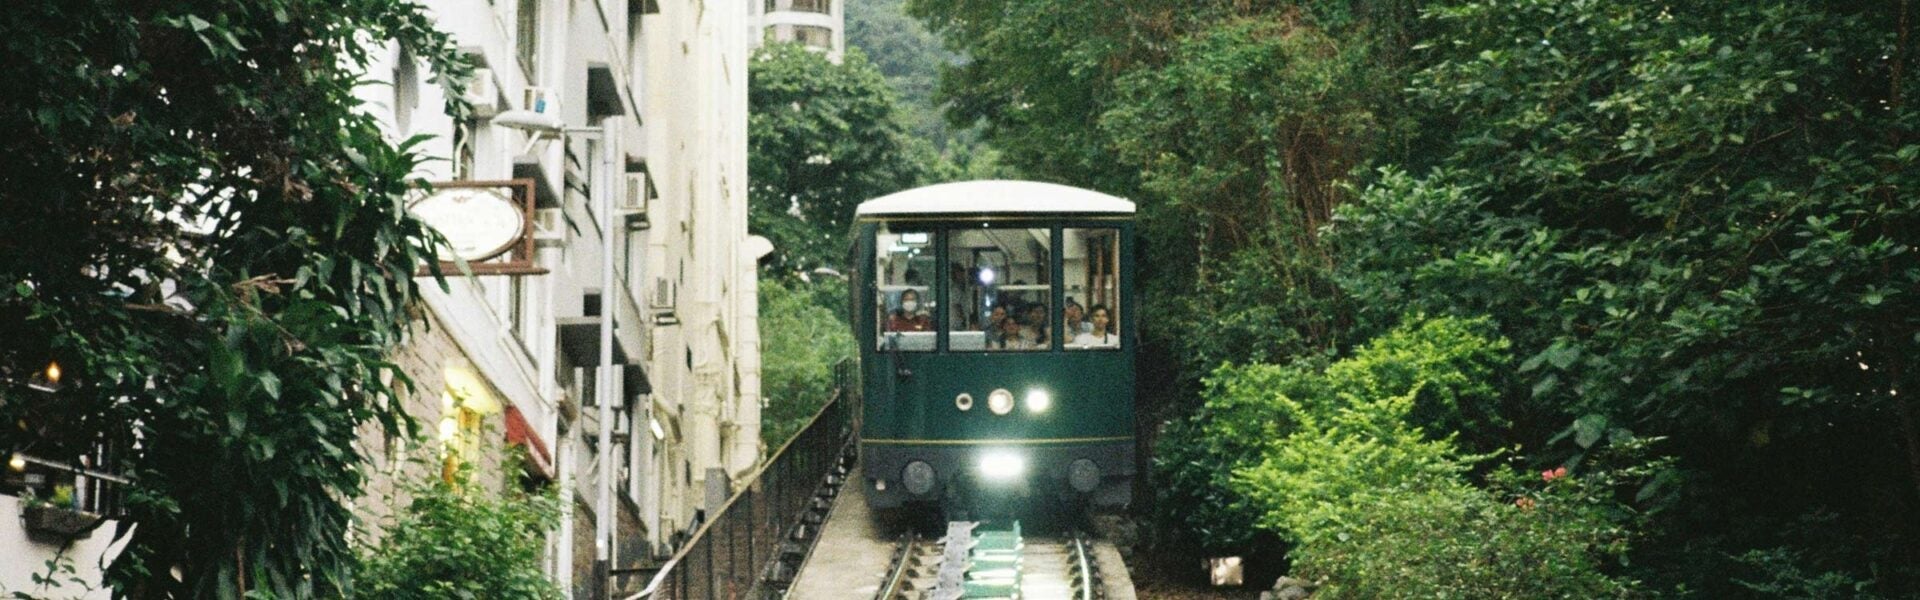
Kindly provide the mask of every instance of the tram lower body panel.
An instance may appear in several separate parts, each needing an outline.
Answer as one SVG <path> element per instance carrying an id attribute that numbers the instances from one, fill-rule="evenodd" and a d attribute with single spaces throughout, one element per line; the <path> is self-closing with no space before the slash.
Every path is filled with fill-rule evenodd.
<path id="1" fill-rule="evenodd" d="M 1019 440 L 862 440 L 861 453 L 868 503 L 875 508 L 894 508 L 909 503 L 964 504 L 979 496 L 1008 496 L 1086 504 L 1097 509 L 1121 509 L 1129 503 L 1135 468 L 1134 441 L 1130 436 L 1083 441 Z"/>

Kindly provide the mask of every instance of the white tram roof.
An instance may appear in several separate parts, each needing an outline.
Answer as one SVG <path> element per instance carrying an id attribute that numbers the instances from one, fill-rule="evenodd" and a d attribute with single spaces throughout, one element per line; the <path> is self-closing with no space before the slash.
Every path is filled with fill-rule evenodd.
<path id="1" fill-rule="evenodd" d="M 982 180 L 938 184 L 902 191 L 864 202 L 857 207 L 856 216 L 879 215 L 961 215 L 1067 213 L 1134 214 L 1135 203 L 1122 198 L 1079 188 L 1051 183 L 1007 180 Z"/>

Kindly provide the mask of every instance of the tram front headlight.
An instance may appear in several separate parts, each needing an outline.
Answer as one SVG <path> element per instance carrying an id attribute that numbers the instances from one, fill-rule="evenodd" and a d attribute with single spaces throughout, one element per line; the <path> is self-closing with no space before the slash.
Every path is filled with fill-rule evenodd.
<path id="1" fill-rule="evenodd" d="M 990 394 L 988 400 L 988 407 L 995 415 L 1005 415 L 1011 412 L 1014 407 L 1014 396 L 1007 390 L 1003 388 L 993 390 Z"/>
<path id="2" fill-rule="evenodd" d="M 1025 399 L 1025 404 L 1028 411 L 1032 413 L 1043 413 L 1050 409 L 1051 403 L 1051 398 L 1049 393 L 1043 389 L 1032 389 L 1027 392 Z"/>
<path id="3" fill-rule="evenodd" d="M 978 462 L 979 471 L 983 479 L 991 481 L 1007 481 L 1017 479 L 1026 473 L 1026 462 L 1024 457 L 1012 451 L 1000 450 L 993 450 L 983 454 Z"/>

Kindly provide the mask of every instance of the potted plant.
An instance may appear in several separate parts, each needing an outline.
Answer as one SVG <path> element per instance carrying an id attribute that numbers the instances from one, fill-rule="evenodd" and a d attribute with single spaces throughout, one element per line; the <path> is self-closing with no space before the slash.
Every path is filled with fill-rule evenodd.
<path id="1" fill-rule="evenodd" d="M 22 496 L 23 504 L 22 516 L 29 538 L 40 542 L 63 543 L 86 534 L 105 521 L 100 515 L 80 510 L 76 506 L 73 488 L 69 485 L 59 485 L 54 487 L 52 495 L 46 499 L 42 499 L 30 489 Z"/>

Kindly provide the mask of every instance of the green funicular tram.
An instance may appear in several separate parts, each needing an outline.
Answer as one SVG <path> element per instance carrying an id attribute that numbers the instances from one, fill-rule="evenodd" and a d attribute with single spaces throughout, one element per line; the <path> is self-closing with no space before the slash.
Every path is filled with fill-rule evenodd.
<path id="1" fill-rule="evenodd" d="M 974 181 L 927 186 L 867 201 L 857 208 L 850 303 L 860 351 L 860 450 L 869 505 L 885 509 L 913 502 L 961 508 L 983 495 L 1054 498 L 1100 510 L 1126 506 L 1134 473 L 1134 358 L 1138 342 L 1133 276 L 1134 204 L 1121 198 L 1062 185 L 1014 181 Z"/>

